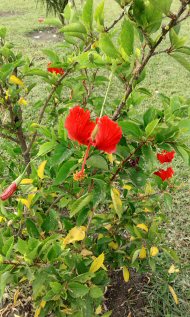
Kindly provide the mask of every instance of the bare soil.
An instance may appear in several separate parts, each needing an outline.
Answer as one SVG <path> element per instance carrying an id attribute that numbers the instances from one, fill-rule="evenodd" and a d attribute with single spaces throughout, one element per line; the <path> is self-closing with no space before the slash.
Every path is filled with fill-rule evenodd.
<path id="1" fill-rule="evenodd" d="M 14 11 L 10 10 L 12 11 L 0 11 L 0 17 L 6 17 L 17 16 L 22 14 L 22 12 Z"/>
<path id="2" fill-rule="evenodd" d="M 147 305 L 147 300 L 143 292 L 144 286 L 149 283 L 149 279 L 145 276 L 138 274 L 135 272 L 130 272 L 130 280 L 126 283 L 123 278 L 123 274 L 122 271 L 116 271 L 111 273 L 111 282 L 106 294 L 106 299 L 105 304 L 107 309 L 112 311 L 112 317 L 143 317 L 147 316 L 146 313 L 145 308 Z"/>
<path id="3" fill-rule="evenodd" d="M 36 41 L 49 42 L 57 42 L 61 39 L 63 38 L 61 34 L 59 32 L 58 34 L 58 29 L 54 27 L 49 27 L 45 28 L 45 27 L 37 30 L 34 30 L 26 34 L 26 35 Z"/>

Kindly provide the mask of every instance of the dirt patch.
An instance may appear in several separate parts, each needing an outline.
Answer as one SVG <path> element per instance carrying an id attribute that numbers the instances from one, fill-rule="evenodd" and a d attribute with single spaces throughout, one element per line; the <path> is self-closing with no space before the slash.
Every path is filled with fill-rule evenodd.
<path id="1" fill-rule="evenodd" d="M 47 27 L 49 28 L 45 28 L 37 30 L 32 31 L 26 34 L 29 37 L 36 41 L 48 42 L 56 42 L 61 40 L 62 39 L 64 38 L 62 36 L 59 32 L 58 34 L 58 29 L 54 27 Z"/>
<path id="2" fill-rule="evenodd" d="M 22 12 L 14 11 L 0 11 L 0 17 L 6 17 L 17 16 L 22 14 Z"/>
<path id="3" fill-rule="evenodd" d="M 110 316 L 117 317 L 147 317 L 145 308 L 147 304 L 147 300 L 143 292 L 144 287 L 149 283 L 149 279 L 145 276 L 138 274 L 135 272 L 130 272 L 130 279 L 128 283 L 124 281 L 122 271 L 118 271 L 112 273 L 110 277 L 111 281 L 110 285 L 105 296 L 106 298 L 105 304 L 108 310 L 112 310 L 112 315 Z"/>

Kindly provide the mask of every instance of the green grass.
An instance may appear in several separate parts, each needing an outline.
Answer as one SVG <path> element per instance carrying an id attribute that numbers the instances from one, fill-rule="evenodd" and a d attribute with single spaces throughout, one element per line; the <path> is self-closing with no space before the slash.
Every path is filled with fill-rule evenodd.
<path id="1" fill-rule="evenodd" d="M 156 317 L 177 317 L 181 316 L 186 317 L 190 316 L 190 258 L 190 232 L 189 227 L 190 219 L 189 206 L 190 200 L 189 196 L 190 190 L 189 169 L 178 159 L 176 165 L 176 173 L 181 183 L 181 187 L 174 198 L 173 208 L 166 211 L 170 221 L 166 224 L 168 242 L 178 253 L 181 259 L 182 271 L 176 279 L 174 287 L 181 303 L 178 307 L 174 304 L 170 294 L 164 295 L 160 295 L 160 289 L 162 285 L 162 281 L 158 278 L 154 280 L 154 285 L 145 290 L 146 295 L 149 301 L 150 307 L 147 307 L 147 316 Z M 13 10 L 19 13 L 12 16 L 0 17 L 0 25 L 6 26 L 8 30 L 8 40 L 14 43 L 17 50 L 21 50 L 24 54 L 34 59 L 34 63 L 43 67 L 47 64 L 48 60 L 42 53 L 43 48 L 56 48 L 58 44 L 54 43 L 37 41 L 26 36 L 27 33 L 39 28 L 38 17 L 46 15 L 44 8 L 36 5 L 35 0 L 14 0 L 10 1 L 4 0 L 0 0 L 0 13 Z M 147 76 L 142 85 L 149 88 L 154 96 L 146 101 L 146 105 L 151 106 L 154 102 L 159 108 L 160 102 L 157 97 L 158 91 L 169 96 L 175 95 L 179 95 L 190 98 L 190 91 L 189 87 L 190 75 L 186 70 L 170 57 L 164 54 L 153 57 L 147 68 Z M 106 7 L 108 11 L 106 19 L 108 25 L 118 14 L 120 9 L 116 3 L 112 0 L 106 0 Z M 188 38 L 188 44 L 190 44 L 190 19 L 183 24 L 181 33 Z M 174 7 L 174 11 L 180 3 L 176 0 Z M 168 41 L 166 41 L 162 48 L 167 46 Z M 35 100 L 35 93 L 31 94 Z M 115 94 L 119 93 L 119 87 Z"/>

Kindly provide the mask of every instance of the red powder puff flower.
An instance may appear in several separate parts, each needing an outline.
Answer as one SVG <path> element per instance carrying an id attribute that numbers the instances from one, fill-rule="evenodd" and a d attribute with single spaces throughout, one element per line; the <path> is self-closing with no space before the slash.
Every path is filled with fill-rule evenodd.
<path id="1" fill-rule="evenodd" d="M 106 116 L 99 118 L 97 118 L 96 123 L 90 120 L 90 114 L 89 110 L 86 111 L 79 106 L 75 106 L 70 112 L 66 119 L 65 123 L 65 127 L 68 131 L 68 135 L 70 139 L 77 141 L 81 144 L 88 145 L 83 162 L 81 171 L 77 173 L 77 177 L 74 177 L 75 180 L 82 180 L 84 177 L 84 169 L 89 152 L 91 146 L 93 146 L 100 150 L 101 150 L 107 153 L 112 153 L 116 151 L 116 147 L 120 140 L 122 136 L 122 131 L 118 124 L 113 121 L 108 117 Z"/>
<path id="2" fill-rule="evenodd" d="M 89 144 L 91 134 L 95 127 L 95 123 L 94 122 L 90 120 L 90 111 L 88 110 L 86 111 L 79 106 L 75 106 L 75 107 L 71 109 L 69 114 L 66 119 L 65 124 L 65 128 L 67 129 L 69 138 L 72 140 L 78 141 L 80 144 L 87 145 Z"/>
<path id="3" fill-rule="evenodd" d="M 122 131 L 121 129 L 116 122 L 112 121 L 109 117 L 105 116 L 101 117 L 103 118 L 97 119 L 97 121 L 98 131 L 92 144 L 98 149 L 110 154 L 116 151 L 116 146 L 119 142 L 122 136 Z"/>
<path id="4" fill-rule="evenodd" d="M 174 170 L 170 167 L 169 167 L 165 170 L 161 169 L 158 171 L 153 173 L 162 179 L 162 181 L 164 181 L 172 177 L 174 173 Z"/>
<path id="5" fill-rule="evenodd" d="M 161 164 L 173 162 L 172 161 L 175 155 L 175 151 L 167 152 L 169 151 L 163 150 L 162 152 L 157 154 L 157 158 L 160 162 Z"/>
<path id="6" fill-rule="evenodd" d="M 13 182 L 9 187 L 5 189 L 3 193 L 0 195 L 0 199 L 3 201 L 4 201 L 11 197 L 17 189 L 17 185 L 16 182 Z"/>
<path id="7" fill-rule="evenodd" d="M 51 63 L 52 65 L 51 61 L 49 64 L 48 62 L 48 67 L 47 68 L 48 72 L 49 72 L 62 75 L 64 74 L 64 70 L 61 68 L 51 67 Z"/>

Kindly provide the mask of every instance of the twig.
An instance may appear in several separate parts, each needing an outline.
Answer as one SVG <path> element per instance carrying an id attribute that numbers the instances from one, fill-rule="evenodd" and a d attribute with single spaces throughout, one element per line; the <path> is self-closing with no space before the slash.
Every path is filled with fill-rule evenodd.
<path id="1" fill-rule="evenodd" d="M 137 148 L 132 152 L 123 160 L 118 168 L 112 177 L 111 176 L 110 182 L 114 181 L 114 180 L 119 172 L 123 169 L 124 165 L 130 160 L 133 155 L 135 155 L 138 150 L 142 148 L 142 147 L 146 142 L 147 141 L 142 141 L 144 142 L 141 142 Z"/>
<path id="2" fill-rule="evenodd" d="M 125 14 L 125 10 L 123 10 L 121 14 L 118 18 L 114 20 L 112 24 L 108 27 L 105 27 L 105 32 L 109 32 L 119 21 L 123 18 Z"/>

